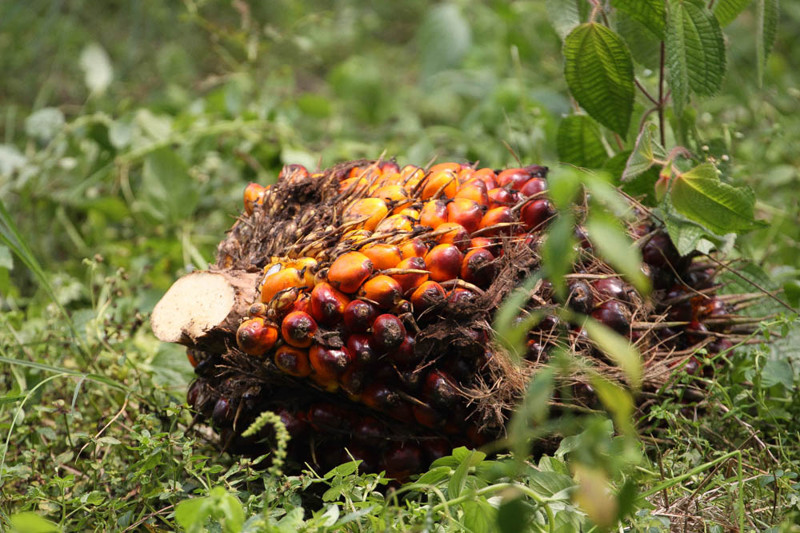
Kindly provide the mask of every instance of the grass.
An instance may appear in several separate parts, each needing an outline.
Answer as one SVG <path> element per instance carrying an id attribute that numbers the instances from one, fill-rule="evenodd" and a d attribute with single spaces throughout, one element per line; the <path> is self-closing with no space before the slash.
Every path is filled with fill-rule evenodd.
<path id="1" fill-rule="evenodd" d="M 637 422 L 642 435 L 615 434 L 605 413 L 547 422 L 562 437 L 558 451 L 525 460 L 460 448 L 408 485 L 396 486 L 382 476 L 358 474 L 352 462 L 327 472 L 294 472 L 267 457 L 247 461 L 220 453 L 211 431 L 193 423 L 184 395 L 193 373 L 182 350 L 156 342 L 146 324 L 149 311 L 170 283 L 188 270 L 205 267 L 236 212 L 247 181 L 271 182 L 284 162 L 326 166 L 341 160 L 395 153 L 404 162 L 426 163 L 431 157 L 477 159 L 499 166 L 515 163 L 507 145 L 526 162 L 556 162 L 555 135 L 560 116 L 571 109 L 561 73 L 558 39 L 538 2 L 462 5 L 463 18 L 447 22 L 469 26 L 469 42 L 444 66 L 417 61 L 439 45 L 418 31 L 430 15 L 427 2 L 408 2 L 399 7 L 346 5 L 334 11 L 321 1 L 276 6 L 187 1 L 171 8 L 124 0 L 103 8 L 85 3 L 7 2 L 0 6 L 0 48 L 4 77 L 0 94 L 0 236 L 0 528 L 12 530 L 201 530 L 214 522 L 224 531 L 373 530 L 517 530 L 602 530 L 603 521 L 628 531 L 795 531 L 800 518 L 800 382 L 797 351 L 798 328 L 791 315 L 761 323 L 770 340 L 718 356 L 710 376 L 681 378 L 705 391 L 695 398 L 667 389 Z M 778 41 L 761 90 L 749 76 L 755 64 L 743 42 L 752 41 L 753 18 L 747 13 L 730 27 L 730 73 L 722 94 L 698 103 L 697 144 L 706 147 L 734 183 L 755 189 L 759 216 L 770 225 L 741 237 L 733 253 L 758 264 L 762 283 L 791 290 L 797 279 L 797 219 L 798 56 L 791 43 L 800 23 L 800 8 L 784 5 Z M 78 59 L 86 44 L 98 41 L 111 58 L 114 76 L 104 91 L 88 92 Z"/>

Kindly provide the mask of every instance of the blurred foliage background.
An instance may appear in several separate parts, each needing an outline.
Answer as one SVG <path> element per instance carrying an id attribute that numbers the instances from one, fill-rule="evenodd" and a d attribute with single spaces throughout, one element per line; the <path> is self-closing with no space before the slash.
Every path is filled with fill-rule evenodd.
<path id="1" fill-rule="evenodd" d="M 187 497 L 199 486 L 183 479 L 191 471 L 210 479 L 221 471 L 191 462 L 195 445 L 176 432 L 177 420 L 188 423 L 189 415 L 178 407 L 192 373 L 181 349 L 157 344 L 141 321 L 176 277 L 214 261 L 215 247 L 240 210 L 242 190 L 248 182 L 273 183 L 283 164 L 296 163 L 320 169 L 346 159 L 396 157 L 400 163 L 424 165 L 433 160 L 468 160 L 499 168 L 516 162 L 557 164 L 556 134 L 560 120 L 574 108 L 564 81 L 560 38 L 548 17 L 548 6 L 560 0 L 427 2 L 190 0 L 163 2 L 155 0 L 4 0 L 0 6 L 0 198 L 42 271 L 45 284 L 0 244 L 0 355 L 95 373 L 137 389 L 138 414 L 116 438 L 134 440 L 101 443 L 111 450 L 85 484 L 67 503 L 62 478 L 36 475 L 73 460 L 72 438 L 90 440 L 100 421 L 125 411 L 129 399 L 113 388 L 70 386 L 44 393 L 46 370 L 11 366 L 0 373 L 0 388 L 9 392 L 0 404 L 0 425 L 16 445 L 7 450 L 4 489 L 19 505 L 66 518 L 66 510 L 103 510 L 110 524 L 128 528 L 172 509 L 164 503 Z M 697 127 L 688 134 L 689 149 L 713 157 L 729 182 L 755 189 L 758 218 L 769 224 L 740 238 L 737 253 L 760 264 L 777 283 L 800 278 L 800 170 L 800 2 L 783 1 L 776 43 L 760 87 L 756 79 L 756 11 L 750 8 L 727 28 L 728 75 L 720 95 L 693 103 Z M 781 362 L 761 384 L 761 361 L 743 359 L 720 378 L 718 394 L 770 435 L 797 432 L 797 423 L 788 426 L 797 393 L 796 370 Z M 681 406 L 666 406 L 655 415 L 674 431 L 672 442 L 687 446 L 665 464 L 670 474 L 680 475 L 720 449 L 712 434 L 742 437 L 741 426 L 725 426 L 735 415 L 687 423 Z M 124 492 L 108 507 L 105 493 L 86 503 L 100 485 L 139 491 L 132 501 Z M 24 425 L 14 428 L 11 406 L 30 398 Z M 755 490 L 768 502 L 782 470 Z M 635 71 L 644 84 L 657 79 L 656 65 Z M 71 316 L 66 322 L 52 305 L 47 286 Z M 756 382 L 755 393 L 743 388 L 727 397 L 728 385 Z M 792 448 L 780 457 L 798 469 L 798 451 Z M 163 477 L 150 479 L 153 464 L 167 464 Z M 797 505 L 798 485 L 788 494 Z M 170 455 L 183 448 L 183 462 Z"/>

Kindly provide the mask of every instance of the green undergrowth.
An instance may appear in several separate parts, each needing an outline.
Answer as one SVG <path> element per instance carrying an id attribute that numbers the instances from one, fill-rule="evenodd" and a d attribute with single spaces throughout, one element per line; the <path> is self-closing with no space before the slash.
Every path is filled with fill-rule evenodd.
<path id="1" fill-rule="evenodd" d="M 693 61 L 708 62 L 710 80 L 670 79 L 679 88 L 680 115 L 654 62 L 660 18 L 633 10 L 637 2 L 409 2 L 366 5 L 354 3 L 193 1 L 171 6 L 132 0 L 103 4 L 36 0 L 0 2 L 0 239 L 0 530 L 19 531 L 618 531 L 796 531 L 800 516 L 800 332 L 791 309 L 800 300 L 798 173 L 800 66 L 793 42 L 800 27 L 800 8 L 783 1 L 777 27 L 768 24 L 775 1 L 668 2 L 681 17 L 723 29 L 705 56 L 682 55 L 670 35 L 675 73 L 695 72 Z M 546 402 L 576 362 L 564 356 L 533 381 L 504 442 L 480 450 L 458 449 L 403 485 L 345 463 L 327 473 L 283 463 L 280 449 L 264 457 L 244 459 L 223 454 L 211 429 L 194 423 L 184 398 L 193 373 L 182 349 L 155 341 L 146 322 L 156 301 L 176 278 L 213 261 L 215 247 L 237 215 L 247 182 L 271 183 L 284 163 L 302 163 L 311 168 L 383 153 L 417 165 L 438 160 L 479 160 L 493 167 L 564 161 L 603 172 L 560 171 L 563 244 L 573 237 L 568 206 L 580 181 L 602 205 L 608 185 L 632 176 L 651 204 L 692 247 L 712 243 L 739 261 L 725 278 L 725 291 L 775 295 L 747 312 L 764 320 L 750 343 L 707 359 L 703 373 L 678 378 L 655 397 L 638 396 L 597 379 L 603 410 L 552 416 Z M 564 61 L 590 69 L 604 52 L 606 42 L 624 58 L 602 90 L 621 101 L 626 113 L 610 113 L 578 74 L 564 72 Z M 603 337 L 635 389 L 641 364 L 634 353 Z M 608 258 L 635 278 L 638 259 L 610 249 Z M 592 228 L 618 242 L 616 224 L 599 215 Z M 548 264 L 553 275 L 566 268 L 554 238 Z M 654 197 L 659 170 L 675 180 Z M 627 91 L 636 81 L 655 100 Z M 697 209 L 689 189 L 699 189 L 704 203 Z M 624 68 L 632 55 L 633 75 Z"/>

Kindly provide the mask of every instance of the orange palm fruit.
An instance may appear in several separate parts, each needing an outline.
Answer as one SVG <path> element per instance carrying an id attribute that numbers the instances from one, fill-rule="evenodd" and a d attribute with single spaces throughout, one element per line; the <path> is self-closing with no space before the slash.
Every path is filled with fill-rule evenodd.
<path id="1" fill-rule="evenodd" d="M 483 216 L 477 229 L 486 231 L 480 231 L 480 235 L 488 237 L 506 233 L 513 233 L 515 226 L 511 225 L 515 221 L 511 209 L 506 206 L 499 206 L 488 210 Z"/>
<path id="2" fill-rule="evenodd" d="M 459 185 L 456 173 L 451 170 L 441 170 L 436 172 L 431 172 L 425 180 L 420 197 L 424 200 L 441 197 L 453 198 L 458 190 Z"/>
<path id="3" fill-rule="evenodd" d="M 473 200 L 466 198 L 456 198 L 447 204 L 448 222 L 456 223 L 461 225 L 470 233 L 478 229 L 486 204 L 482 205 Z"/>
<path id="4" fill-rule="evenodd" d="M 238 326 L 236 337 L 237 344 L 243 353 L 257 357 L 263 357 L 274 345 L 278 338 L 278 328 L 273 324 L 266 322 L 264 318 L 256 317 L 244 321 Z"/>
<path id="5" fill-rule="evenodd" d="M 375 270 L 381 270 L 393 268 L 402 260 L 401 252 L 399 247 L 388 243 L 373 243 L 362 247 L 359 251 L 366 256 L 372 261 Z"/>
<path id="6" fill-rule="evenodd" d="M 256 206 L 259 206 L 263 204 L 264 197 L 267 189 L 259 184 L 250 182 L 244 190 L 243 199 L 244 207 L 247 214 L 252 214 Z"/>
<path id="7" fill-rule="evenodd" d="M 396 213 L 412 203 L 403 187 L 399 185 L 383 185 L 370 194 L 371 197 L 383 199 L 386 204 L 392 208 L 392 212 Z"/>
<path id="8" fill-rule="evenodd" d="M 414 229 L 415 223 L 412 219 L 404 215 L 392 215 L 385 218 L 379 223 L 375 229 L 375 233 L 387 233 L 410 232 Z"/>
<path id="9" fill-rule="evenodd" d="M 359 291 L 359 296 L 376 303 L 380 307 L 388 309 L 393 307 L 398 301 L 402 299 L 402 288 L 398 281 L 387 275 L 378 275 L 371 278 L 364 283 Z"/>
<path id="10" fill-rule="evenodd" d="M 280 292 L 295 288 L 304 288 L 308 286 L 304 274 L 294 268 L 288 267 L 267 275 L 264 279 L 261 286 L 261 301 L 265 303 L 271 302 Z"/>
<path id="11" fill-rule="evenodd" d="M 413 238 L 403 242 L 400 246 L 401 254 L 404 260 L 410 257 L 424 257 L 427 253 L 430 247 L 421 238 Z"/>
<path id="12" fill-rule="evenodd" d="M 442 304 L 446 299 L 447 294 L 445 290 L 439 283 L 432 281 L 423 282 L 413 293 L 410 300 L 415 310 L 415 316 L 424 312 L 433 306 Z"/>
<path id="13" fill-rule="evenodd" d="M 368 188 L 369 182 L 365 178 L 357 177 L 343 179 L 339 184 L 339 192 L 352 191 Z"/>
<path id="14" fill-rule="evenodd" d="M 457 173 L 462 169 L 462 165 L 460 163 L 452 162 L 442 162 L 434 165 L 429 168 L 429 173 L 433 174 L 440 171 L 451 171 Z"/>
<path id="15" fill-rule="evenodd" d="M 377 226 L 388 214 L 389 210 L 385 202 L 379 198 L 363 198 L 352 202 L 344 211 L 342 220 L 346 223 L 351 223 L 358 222 L 360 227 L 369 231 L 373 231 Z"/>
<path id="16" fill-rule="evenodd" d="M 472 200 L 482 206 L 489 206 L 488 190 L 484 182 L 478 179 L 473 179 L 461 185 L 455 197 L 456 199 L 461 198 Z"/>
<path id="17" fill-rule="evenodd" d="M 401 182 L 402 186 L 410 193 L 416 190 L 416 189 L 424 179 L 426 174 L 423 169 L 413 165 L 407 165 L 400 171 Z"/>
<path id="18" fill-rule="evenodd" d="M 310 364 L 308 350 L 303 349 L 287 345 L 283 345 L 276 350 L 273 360 L 276 366 L 283 372 L 296 377 L 306 377 L 310 375 L 312 370 Z"/>
<path id="19" fill-rule="evenodd" d="M 443 200 L 438 198 L 427 201 L 423 206 L 420 212 L 419 223 L 422 225 L 431 227 L 432 229 L 436 229 L 440 225 L 446 222 L 448 216 L 447 203 Z"/>
<path id="20" fill-rule="evenodd" d="M 373 263 L 368 256 L 360 252 L 348 252 L 338 257 L 331 265 L 328 272 L 327 277 L 328 282 L 336 288 L 345 293 L 355 293 L 359 288 L 369 277 L 373 271 Z"/>
<path id="21" fill-rule="evenodd" d="M 487 191 L 492 189 L 498 187 L 497 179 L 497 175 L 492 169 L 488 168 L 481 168 L 472 173 L 469 180 L 480 180 L 486 185 Z"/>
<path id="22" fill-rule="evenodd" d="M 318 327 L 316 322 L 311 315 L 305 312 L 295 311 L 286 315 L 281 323 L 281 335 L 285 342 L 290 345 L 299 348 L 306 348 L 310 346 Z"/>

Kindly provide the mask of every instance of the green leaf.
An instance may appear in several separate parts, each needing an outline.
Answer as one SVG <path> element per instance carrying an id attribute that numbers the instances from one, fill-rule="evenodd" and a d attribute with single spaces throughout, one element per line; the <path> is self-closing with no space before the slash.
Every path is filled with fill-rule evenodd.
<path id="1" fill-rule="evenodd" d="M 563 41 L 573 29 L 586 19 L 590 11 L 589 4 L 586 0 L 546 0 L 546 7 L 547 13 L 553 27 Z"/>
<path id="2" fill-rule="evenodd" d="M 198 192 L 188 172 L 188 164 L 174 151 L 167 148 L 161 148 L 147 155 L 144 162 L 142 177 L 142 183 L 144 195 L 146 202 L 144 209 L 160 221 L 166 221 L 176 224 L 191 216 L 199 200 Z"/>
<path id="3" fill-rule="evenodd" d="M 714 166 L 709 163 L 704 163 L 674 178 L 670 191 L 671 203 L 677 211 L 691 220 L 699 223 L 718 235 L 752 229 L 756 226 L 754 215 L 755 196 L 749 188 L 737 188 L 720 181 Z"/>
<path id="4" fill-rule="evenodd" d="M 666 15 L 663 0 L 612 0 L 611 5 L 618 10 L 626 14 L 643 25 L 659 39 L 663 39 L 665 26 L 666 24 L 665 19 Z"/>
<path id="5" fill-rule="evenodd" d="M 480 498 L 473 501 L 466 502 L 460 505 L 463 513 L 463 523 L 466 530 L 475 533 L 491 533 L 495 527 L 497 510 L 484 498 Z"/>
<path id="6" fill-rule="evenodd" d="M 583 326 L 586 330 L 590 338 L 596 345 L 603 352 L 610 358 L 623 370 L 630 385 L 635 389 L 640 389 L 642 381 L 642 363 L 638 350 L 624 338 L 606 326 L 591 318 L 587 318 Z"/>
<path id="7" fill-rule="evenodd" d="M 628 45 L 635 62 L 655 72 L 659 69 L 661 54 L 661 46 L 662 40 L 654 35 L 645 25 L 623 12 L 617 12 L 616 19 L 615 30 L 620 34 Z"/>
<path id="8" fill-rule="evenodd" d="M 471 31 L 469 23 L 463 16 L 459 7 L 452 3 L 444 3 L 433 6 L 425 17 L 418 31 L 417 37 L 420 49 L 421 70 L 424 80 L 444 70 L 458 66 L 466 54 L 471 44 Z"/>
<path id="9" fill-rule="evenodd" d="M 686 255 L 696 251 L 703 253 L 709 253 L 715 248 L 720 247 L 724 244 L 724 240 L 720 236 L 711 234 L 712 233 L 701 225 L 686 218 L 670 208 L 665 210 L 664 220 L 666 228 L 670 238 L 681 255 Z"/>
<path id="10" fill-rule="evenodd" d="M 521 531 L 520 524 L 532 524 L 534 509 L 530 503 L 520 496 L 516 496 L 509 499 L 504 499 L 497 511 L 497 527 L 500 533 L 517 533 Z"/>
<path id="11" fill-rule="evenodd" d="M 762 384 L 767 387 L 771 387 L 779 384 L 789 391 L 794 389 L 794 371 L 790 362 L 786 359 L 771 359 L 766 362 L 762 371 Z"/>
<path id="12" fill-rule="evenodd" d="M 529 430 L 532 424 L 537 425 L 546 421 L 549 410 L 549 403 L 552 398 L 554 387 L 554 369 L 550 365 L 536 373 L 529 384 L 525 395 L 520 406 L 514 412 L 508 427 L 509 440 L 511 444 L 511 448 L 517 459 L 522 460 L 528 455 Z"/>
<path id="13" fill-rule="evenodd" d="M 757 7 L 757 37 L 756 41 L 757 63 L 758 78 L 759 86 L 761 86 L 767 59 L 771 51 L 776 37 L 779 12 L 779 0 L 758 0 Z"/>
<path id="14" fill-rule="evenodd" d="M 692 92 L 700 96 L 709 96 L 715 94 L 721 87 L 726 68 L 726 57 L 722 32 L 718 21 L 705 7 L 701 0 L 669 0 L 668 9 L 666 43 L 666 61 L 669 71 L 668 79 L 676 109 L 676 113 L 680 115 Z"/>
<path id="15" fill-rule="evenodd" d="M 44 533 L 57 532 L 61 530 L 57 524 L 48 520 L 33 512 L 21 512 L 9 516 L 10 528 L 10 533 Z"/>
<path id="16" fill-rule="evenodd" d="M 557 137 L 557 147 L 560 160 L 584 168 L 599 168 L 609 158 L 602 139 L 601 133 L 595 122 L 586 115 L 570 115 L 562 120 L 559 126 Z"/>
<path id="17" fill-rule="evenodd" d="M 586 229 L 589 235 L 592 245 L 602 257 L 631 283 L 632 283 L 641 294 L 648 294 L 650 290 L 650 284 L 648 279 L 641 270 L 641 252 L 638 247 L 634 245 L 627 233 L 616 219 L 611 217 L 591 213 L 586 223 Z"/>
<path id="18" fill-rule="evenodd" d="M 592 22 L 583 24 L 574 29 L 567 37 L 564 44 L 565 68 L 565 77 L 571 93 L 582 107 L 601 124 L 624 137 L 627 133 L 632 115 L 635 92 L 632 58 L 626 44 L 620 36 L 601 24 Z"/>
<path id="19" fill-rule="evenodd" d="M 467 455 L 456 468 L 454 473 L 448 484 L 448 496 L 451 498 L 457 498 L 461 493 L 466 483 L 467 477 L 471 468 L 481 463 L 486 456 L 483 452 L 479 452 L 474 450 L 469 450 Z"/>
<path id="20" fill-rule="evenodd" d="M 736 19 L 739 15 L 753 0 L 717 0 L 714 5 L 714 14 L 718 21 L 721 27 L 725 27 Z"/>
<path id="21" fill-rule="evenodd" d="M 632 423 L 632 416 L 634 409 L 634 403 L 631 394 L 621 387 L 598 373 L 594 373 L 591 377 L 591 383 L 595 391 L 598 398 L 609 413 L 610 412 L 615 422 L 617 429 L 622 433 L 632 434 L 634 430 Z"/>

